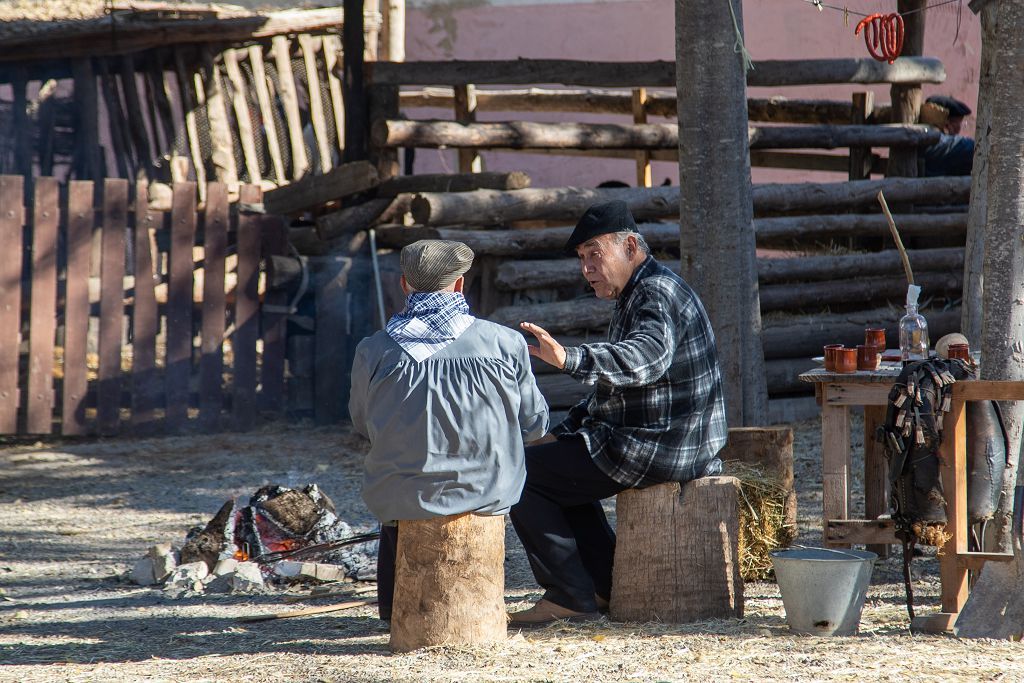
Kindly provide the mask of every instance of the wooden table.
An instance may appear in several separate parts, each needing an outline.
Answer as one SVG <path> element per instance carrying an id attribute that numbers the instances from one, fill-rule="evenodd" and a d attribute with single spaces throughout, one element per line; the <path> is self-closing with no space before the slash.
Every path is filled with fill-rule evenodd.
<path id="1" fill-rule="evenodd" d="M 900 369 L 898 364 L 884 366 L 878 371 L 843 374 L 815 369 L 800 375 L 800 380 L 815 383 L 822 410 L 823 539 L 825 547 L 848 547 L 852 544 L 863 544 L 884 557 L 890 544 L 897 543 L 893 521 L 887 515 L 889 508 L 888 466 L 882 445 L 874 441 L 875 427 L 884 421 L 889 391 Z M 939 451 L 940 469 L 946 500 L 947 530 L 950 536 L 939 559 L 942 611 L 917 617 L 911 627 L 917 630 L 939 632 L 951 630 L 968 594 L 967 571 L 980 569 L 985 561 L 1010 561 L 1013 554 L 968 552 L 966 447 L 966 402 L 974 400 L 1024 400 L 1024 382 L 1009 382 L 968 380 L 957 382 L 953 387 L 951 408 L 944 421 L 945 427 Z M 865 520 L 850 519 L 850 429 L 849 408 L 854 405 L 864 406 L 864 454 Z"/>

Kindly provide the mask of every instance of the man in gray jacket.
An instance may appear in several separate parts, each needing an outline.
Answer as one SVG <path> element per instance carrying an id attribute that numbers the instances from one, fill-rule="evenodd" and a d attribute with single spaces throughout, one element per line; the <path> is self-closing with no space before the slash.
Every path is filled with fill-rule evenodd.
<path id="1" fill-rule="evenodd" d="M 402 286 L 408 297 L 406 309 L 390 319 L 385 329 L 362 341 L 356 350 L 349 407 L 354 429 L 370 440 L 371 448 L 364 462 L 363 500 L 382 523 L 378 568 L 378 600 L 381 619 L 390 619 L 394 577 L 394 556 L 397 543 L 396 521 L 462 514 L 503 515 L 519 500 L 526 476 L 524 442 L 540 438 L 548 429 L 548 408 L 534 381 L 525 338 L 511 329 L 472 317 L 462 292 L 465 273 L 473 262 L 473 251 L 458 241 L 422 240 L 405 247 L 401 252 Z"/>

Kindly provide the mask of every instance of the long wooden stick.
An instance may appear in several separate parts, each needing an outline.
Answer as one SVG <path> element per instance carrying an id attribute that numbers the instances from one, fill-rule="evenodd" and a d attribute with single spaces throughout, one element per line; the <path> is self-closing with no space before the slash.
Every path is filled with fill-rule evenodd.
<path id="1" fill-rule="evenodd" d="M 892 235 L 894 239 L 903 264 L 907 279 L 909 284 L 915 284 L 914 278 L 907 253 L 901 239 L 895 223 L 884 196 L 883 191 L 878 192 L 877 198 L 887 218 Z"/>
<path id="2" fill-rule="evenodd" d="M 369 601 L 352 601 L 336 604 L 290 611 L 277 613 L 271 613 L 239 617 L 236 621 L 245 622 L 255 622 L 313 615 L 371 605 L 377 603 Z"/>

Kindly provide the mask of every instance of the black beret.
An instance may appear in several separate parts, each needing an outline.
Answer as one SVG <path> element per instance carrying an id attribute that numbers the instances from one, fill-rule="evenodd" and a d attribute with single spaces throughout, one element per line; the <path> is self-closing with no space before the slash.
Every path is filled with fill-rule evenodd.
<path id="1" fill-rule="evenodd" d="M 969 115 L 973 112 L 966 104 L 952 97 L 940 95 L 934 95 L 927 98 L 926 102 L 941 106 L 947 109 L 950 117 L 964 117 Z"/>
<path id="2" fill-rule="evenodd" d="M 564 250 L 567 255 L 575 256 L 575 248 L 599 235 L 626 231 L 638 233 L 637 226 L 626 202 L 618 199 L 608 202 L 594 205 L 588 208 L 576 225 L 565 246 Z"/>

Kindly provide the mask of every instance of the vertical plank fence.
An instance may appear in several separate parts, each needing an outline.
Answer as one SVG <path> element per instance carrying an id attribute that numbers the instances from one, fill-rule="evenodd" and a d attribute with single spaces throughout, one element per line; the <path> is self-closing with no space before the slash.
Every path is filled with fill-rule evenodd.
<path id="1" fill-rule="evenodd" d="M 171 212 L 149 209 L 145 181 L 132 186 L 124 179 L 105 179 L 98 194 L 92 181 L 73 181 L 64 189 L 52 178 L 35 178 L 28 203 L 24 177 L 0 175 L 0 243 L 9 256 L 0 260 L 0 434 L 107 435 L 193 429 L 248 429 L 261 420 L 285 414 L 285 297 L 282 292 L 266 293 L 263 267 L 270 254 L 284 254 L 287 244 L 282 220 L 255 212 L 263 197 L 258 185 L 240 186 L 241 211 L 229 202 L 228 186 L 220 182 L 208 185 L 205 205 L 196 207 L 197 185 L 185 182 L 174 185 Z"/>

